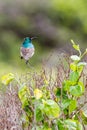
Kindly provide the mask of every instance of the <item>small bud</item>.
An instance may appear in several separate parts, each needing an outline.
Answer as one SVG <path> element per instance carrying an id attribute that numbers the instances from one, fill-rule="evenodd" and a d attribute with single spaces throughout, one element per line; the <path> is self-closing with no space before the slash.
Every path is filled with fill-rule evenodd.
<path id="1" fill-rule="evenodd" d="M 34 91 L 34 95 L 36 99 L 40 99 L 42 96 L 42 91 L 38 89 L 35 89 Z"/>
<path id="2" fill-rule="evenodd" d="M 86 47 L 86 51 L 87 53 L 87 49 Z"/>

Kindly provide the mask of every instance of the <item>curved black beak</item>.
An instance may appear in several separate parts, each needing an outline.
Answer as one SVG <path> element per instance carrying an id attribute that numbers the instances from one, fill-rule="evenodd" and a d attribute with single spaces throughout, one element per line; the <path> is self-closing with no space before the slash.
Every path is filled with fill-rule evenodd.
<path id="1" fill-rule="evenodd" d="M 31 40 L 38 38 L 36 37 L 31 37 Z"/>

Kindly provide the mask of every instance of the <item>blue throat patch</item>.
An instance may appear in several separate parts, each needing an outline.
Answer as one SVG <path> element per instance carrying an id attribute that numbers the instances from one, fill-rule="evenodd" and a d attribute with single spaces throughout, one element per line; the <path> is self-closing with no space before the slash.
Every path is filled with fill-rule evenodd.
<path id="1" fill-rule="evenodd" d="M 31 43 L 24 43 L 23 42 L 22 47 L 27 48 L 34 48 L 33 44 Z"/>
<path id="2" fill-rule="evenodd" d="M 31 41 L 31 38 L 27 37 L 23 40 L 25 41 L 22 43 L 22 47 L 27 48 L 34 48 L 34 47 Z"/>

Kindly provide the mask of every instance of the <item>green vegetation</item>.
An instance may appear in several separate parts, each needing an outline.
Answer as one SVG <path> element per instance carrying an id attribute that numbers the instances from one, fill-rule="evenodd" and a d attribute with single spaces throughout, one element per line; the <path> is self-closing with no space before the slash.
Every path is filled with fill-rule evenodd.
<path id="1" fill-rule="evenodd" d="M 83 49 L 86 48 L 87 38 L 87 4 L 86 0 L 68 0 L 66 3 L 66 0 L 53 0 L 49 1 L 45 0 L 21 0 L 19 1 L 5 0 L 0 2 L 0 77 L 2 77 L 0 84 L 0 130 L 7 129 L 12 129 L 25 130 L 26 128 L 30 130 L 86 130 L 85 125 L 87 125 L 87 111 L 85 109 L 87 102 L 86 90 L 87 86 L 87 74 L 86 70 L 87 65 L 86 60 L 87 48 L 83 53 Z M 20 47 L 23 40 L 27 36 L 31 37 L 36 36 L 38 37 L 33 43 L 35 47 L 35 54 L 29 61 L 30 66 L 26 66 L 25 61 L 20 59 Z M 72 40 L 73 51 L 69 45 L 70 39 L 74 39 L 80 45 L 78 45 Z"/>
<path id="2" fill-rule="evenodd" d="M 62 66 L 62 68 L 57 70 L 57 75 L 53 76 L 52 71 L 48 73 L 50 73 L 51 74 L 46 73 L 45 69 L 42 69 L 40 73 L 38 71 L 38 73 L 34 71 L 33 73 L 31 72 L 27 75 L 24 76 L 27 78 L 19 78 L 15 75 L 11 73 L 9 73 L 6 75 L 2 76 L 2 81 L 3 85 L 7 85 L 11 92 L 13 87 L 15 83 L 18 87 L 17 93 L 21 103 L 22 113 L 22 115 L 20 119 L 21 120 L 22 128 L 23 129 L 27 128 L 33 130 L 81 130 L 85 130 L 85 126 L 87 123 L 87 116 L 86 111 L 82 110 L 83 106 L 87 103 L 87 101 L 80 103 L 80 100 L 83 94 L 85 97 L 85 85 L 82 79 L 83 78 L 83 70 L 87 63 L 82 61 L 82 59 L 87 53 L 87 49 L 86 49 L 83 54 L 80 49 L 80 46 L 76 44 L 73 40 L 71 40 L 73 47 L 78 53 L 78 55 L 71 55 L 70 59 L 71 59 L 69 66 L 67 64 L 67 73 L 64 73 L 64 66 L 60 65 Z M 60 71 L 61 75 L 58 75 Z"/>

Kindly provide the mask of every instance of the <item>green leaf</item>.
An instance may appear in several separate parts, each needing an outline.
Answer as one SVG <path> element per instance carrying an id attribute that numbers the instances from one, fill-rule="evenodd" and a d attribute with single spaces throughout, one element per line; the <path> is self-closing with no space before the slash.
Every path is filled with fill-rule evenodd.
<path id="1" fill-rule="evenodd" d="M 67 119 L 67 120 L 62 121 L 64 120 L 58 120 L 57 124 L 58 126 L 58 130 L 83 130 L 83 128 L 80 122 L 76 120 Z"/>
<path id="2" fill-rule="evenodd" d="M 24 128 L 28 127 L 29 123 L 29 119 L 27 115 L 25 114 L 24 113 L 21 117 L 22 127 Z"/>
<path id="3" fill-rule="evenodd" d="M 62 109 L 65 110 L 67 108 L 69 108 L 69 114 L 70 114 L 74 111 L 77 106 L 77 104 L 76 100 L 68 99 L 66 99 L 62 101 Z"/>
<path id="4" fill-rule="evenodd" d="M 59 98 L 61 95 L 61 88 L 57 88 L 56 92 L 56 96 Z"/>
<path id="5" fill-rule="evenodd" d="M 79 121 L 75 120 L 68 119 L 64 121 L 65 128 L 68 128 L 67 129 L 68 130 L 83 130 L 83 128 Z M 66 130 L 66 129 L 65 129 L 65 130 Z"/>
<path id="6" fill-rule="evenodd" d="M 66 99 L 62 101 L 62 108 L 63 110 L 67 108 L 70 104 L 70 99 Z"/>
<path id="7" fill-rule="evenodd" d="M 21 101 L 24 96 L 27 97 L 30 93 L 28 87 L 25 85 L 23 85 L 23 86 L 19 88 L 18 95 L 20 99 Z"/>
<path id="8" fill-rule="evenodd" d="M 37 122 L 39 122 L 43 120 L 44 118 L 44 117 L 43 113 L 44 115 L 43 111 L 44 105 L 40 103 L 40 104 L 37 105 L 36 110 L 36 118 Z"/>
<path id="9" fill-rule="evenodd" d="M 48 99 L 50 100 L 45 100 L 47 101 L 43 100 L 44 107 L 44 111 L 47 116 L 51 119 L 59 117 L 59 115 L 60 109 L 58 105 L 55 101 Z"/>
<path id="10" fill-rule="evenodd" d="M 44 122 L 44 125 L 42 126 L 42 130 L 51 130 L 53 129 L 49 127 L 49 123 L 48 122 Z"/>
<path id="11" fill-rule="evenodd" d="M 76 65 L 80 66 L 84 66 L 87 65 L 87 63 L 85 62 L 80 62 Z"/>
<path id="12" fill-rule="evenodd" d="M 75 100 L 71 100 L 69 106 L 69 114 L 70 114 L 76 109 L 77 105 L 77 101 Z"/>
<path id="13" fill-rule="evenodd" d="M 71 41 L 73 45 L 73 48 L 78 51 L 80 51 L 79 45 L 75 44 L 75 43 L 72 39 Z"/>
<path id="14" fill-rule="evenodd" d="M 72 83 L 76 83 L 78 81 L 79 77 L 79 73 L 76 71 L 70 73 L 70 78 L 69 78 Z"/>
<path id="15" fill-rule="evenodd" d="M 78 66 L 74 63 L 72 63 L 70 64 L 70 68 L 72 71 L 76 71 L 77 67 Z"/>
<path id="16" fill-rule="evenodd" d="M 57 124 L 58 126 L 58 130 L 66 130 L 64 124 L 65 123 L 61 120 L 58 120 Z"/>
<path id="17" fill-rule="evenodd" d="M 72 84 L 73 83 L 69 80 L 65 80 L 63 84 L 63 87 L 64 91 L 68 91 L 70 87 Z"/>
<path id="18" fill-rule="evenodd" d="M 69 92 L 70 90 L 70 92 L 73 96 L 77 96 L 77 97 L 81 96 L 84 92 L 84 86 L 82 82 L 78 82 L 78 84 L 74 86 L 71 86 Z"/>
<path id="19" fill-rule="evenodd" d="M 21 101 L 22 105 L 23 108 L 29 105 L 28 99 L 25 97 L 23 97 Z"/>
<path id="20" fill-rule="evenodd" d="M 28 112 L 29 106 L 29 94 L 30 94 L 29 90 L 27 86 L 23 85 L 22 88 L 21 86 L 18 92 L 18 95 L 20 100 L 22 104 L 22 108 L 27 112 Z M 29 110 L 29 112 L 30 112 L 30 111 Z"/>
<path id="21" fill-rule="evenodd" d="M 79 61 L 80 59 L 80 57 L 76 55 L 72 55 L 70 58 L 74 61 Z"/>
<path id="22" fill-rule="evenodd" d="M 1 77 L 1 81 L 4 85 L 8 85 L 15 77 L 14 78 L 14 74 L 10 73 L 7 74 Z"/>

